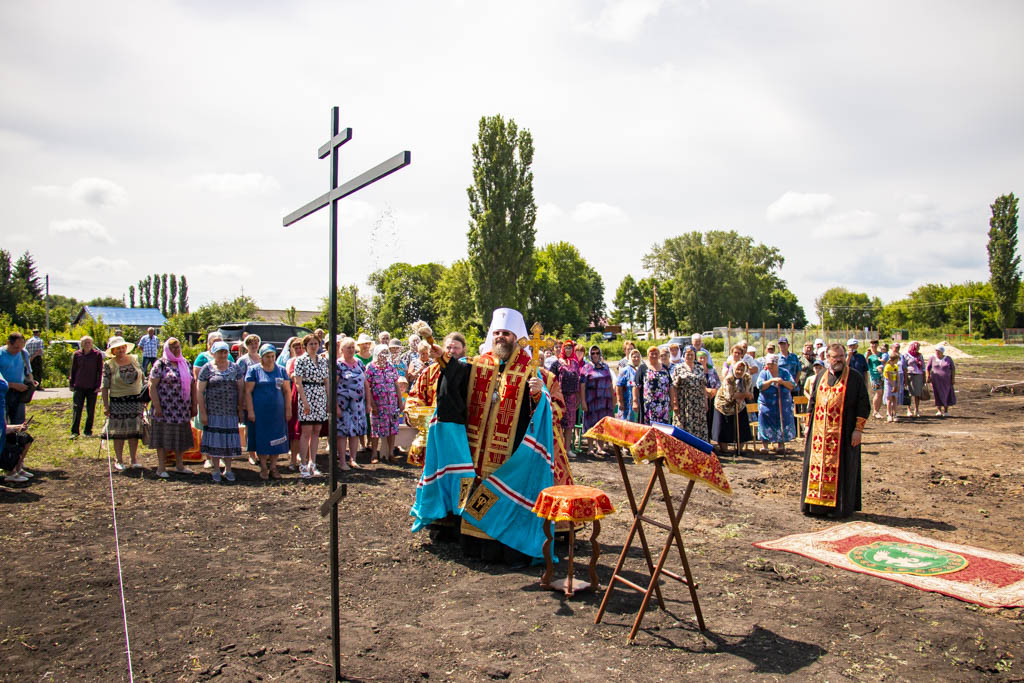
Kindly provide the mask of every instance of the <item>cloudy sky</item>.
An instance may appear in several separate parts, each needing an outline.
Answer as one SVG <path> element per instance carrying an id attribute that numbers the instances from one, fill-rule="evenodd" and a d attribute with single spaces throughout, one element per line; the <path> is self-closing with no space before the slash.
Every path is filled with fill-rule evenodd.
<path id="1" fill-rule="evenodd" d="M 0 5 L 0 197 L 3 219 L 1 247 L 17 253 L 30 249 L 55 292 L 82 298 L 121 293 L 153 271 L 186 273 L 193 305 L 246 292 L 265 307 L 314 308 L 327 290 L 326 211 L 284 230 L 280 217 L 326 190 L 329 165 L 315 151 L 329 136 L 329 109 L 335 104 L 354 135 L 341 154 L 344 179 L 408 148 L 413 165 L 341 203 L 340 281 L 365 288 L 367 274 L 392 262 L 453 261 L 464 256 L 472 146 L 480 116 L 500 112 L 533 132 L 538 244 L 570 240 L 603 276 L 609 301 L 624 274 L 641 274 L 641 258 L 656 241 L 691 230 L 733 229 L 780 248 L 787 259 L 782 273 L 813 319 L 813 299 L 829 286 L 843 285 L 891 300 L 924 283 L 987 279 L 988 206 L 998 194 L 1024 191 L 1023 2 L 835 2 L 636 0 L 369 2 L 240 0 L 42 1 Z"/>

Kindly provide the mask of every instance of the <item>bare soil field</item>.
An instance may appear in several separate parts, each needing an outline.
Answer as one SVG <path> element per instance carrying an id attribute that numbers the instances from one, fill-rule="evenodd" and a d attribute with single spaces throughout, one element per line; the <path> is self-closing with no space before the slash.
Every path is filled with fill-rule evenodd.
<path id="1" fill-rule="evenodd" d="M 1023 680 L 1024 609 L 989 609 L 787 554 L 756 549 L 751 543 L 829 527 L 837 522 L 804 517 L 799 511 L 800 456 L 747 455 L 723 461 L 735 495 L 729 498 L 697 486 L 682 527 L 708 630 L 698 631 L 686 589 L 673 581 L 662 584 L 668 610 L 650 609 L 633 646 L 625 642 L 641 596 L 617 588 L 601 625 L 593 622 L 603 592 L 579 594 L 571 600 L 537 586 L 542 568 L 511 568 L 463 558 L 458 545 L 431 542 L 426 533 L 411 535 L 409 515 L 417 474 L 410 466 L 375 465 L 344 474 L 350 495 L 341 503 L 342 657 L 345 676 L 353 680 L 582 680 L 681 681 L 692 675 L 749 680 Z M 328 492 L 324 482 L 289 476 L 281 482 L 261 483 L 254 468 L 241 464 L 237 483 L 214 485 L 207 474 L 159 480 L 151 474 L 156 454 L 145 453 L 146 471 L 113 476 L 134 677 L 154 681 L 321 681 L 330 679 L 328 523 L 317 511 Z M 0 530 L 4 559 L 0 584 L 0 679 L 12 681 L 128 681 L 106 458 L 59 458 L 59 453 L 36 453 L 60 465 L 38 465 L 32 485 L 0 491 Z M 864 511 L 851 518 L 915 531 L 931 538 L 1024 554 L 1024 395 L 989 394 L 989 380 L 959 380 L 959 404 L 948 418 L 924 417 L 891 424 L 871 419 L 863 451 Z M 599 577 L 606 584 L 631 522 L 615 460 L 586 454 L 572 462 L 578 480 L 607 490 L 619 511 L 602 524 Z M 1024 362 L 960 361 L 961 377 L 1024 378 Z M 29 407 L 32 411 L 70 413 L 69 401 Z M 578 538 L 577 563 L 589 561 L 589 531 Z M 649 466 L 629 465 L 635 489 L 646 479 Z M 646 571 L 635 553 L 628 574 L 641 581 Z M 683 494 L 685 479 L 673 478 L 674 494 Z M 55 440 L 39 448 L 66 448 Z"/>

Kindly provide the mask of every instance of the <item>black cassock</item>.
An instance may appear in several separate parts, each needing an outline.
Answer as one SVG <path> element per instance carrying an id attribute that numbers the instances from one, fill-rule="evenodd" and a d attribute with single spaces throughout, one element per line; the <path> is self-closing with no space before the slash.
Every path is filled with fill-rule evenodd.
<path id="1" fill-rule="evenodd" d="M 844 397 L 836 506 L 832 507 L 805 503 L 811 450 L 814 414 L 818 385 L 822 381 L 827 381 L 831 387 L 840 379 L 828 371 L 823 372 L 813 386 L 808 405 L 810 420 L 808 424 L 802 475 L 801 500 L 801 512 L 813 515 L 828 515 L 834 517 L 848 517 L 855 511 L 861 510 L 861 446 L 852 447 L 851 440 L 858 418 L 865 420 L 870 416 L 870 402 L 863 375 L 851 368 L 848 374 L 847 385 Z"/>

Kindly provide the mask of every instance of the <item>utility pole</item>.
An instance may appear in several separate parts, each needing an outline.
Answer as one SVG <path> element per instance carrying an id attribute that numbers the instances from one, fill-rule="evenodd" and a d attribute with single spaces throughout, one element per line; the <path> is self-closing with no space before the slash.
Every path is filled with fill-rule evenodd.
<path id="1" fill-rule="evenodd" d="M 971 301 L 968 301 L 968 338 L 971 338 L 972 328 Z"/>
<path id="2" fill-rule="evenodd" d="M 653 337 L 656 339 L 658 335 L 657 308 L 657 290 L 656 283 L 652 285 L 653 297 L 653 326 L 654 324 Z"/>
<path id="3" fill-rule="evenodd" d="M 45 277 L 45 326 L 48 331 L 50 330 L 49 309 L 49 278 L 48 273 Z"/>

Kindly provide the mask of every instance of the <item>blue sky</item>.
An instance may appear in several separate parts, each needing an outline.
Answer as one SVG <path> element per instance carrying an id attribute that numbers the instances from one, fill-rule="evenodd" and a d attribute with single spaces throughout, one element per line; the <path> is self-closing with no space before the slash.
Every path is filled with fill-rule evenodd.
<path id="1" fill-rule="evenodd" d="M 342 177 L 349 177 L 406 148 L 414 164 L 343 203 L 339 279 L 365 288 L 367 274 L 394 261 L 450 263 L 464 255 L 472 142 L 480 115 L 502 113 L 534 133 L 538 244 L 570 240 L 603 276 L 609 301 L 623 275 L 641 273 L 641 258 L 656 241 L 691 230 L 733 229 L 780 248 L 787 259 L 782 274 L 813 318 L 813 298 L 829 286 L 844 285 L 891 301 L 923 283 L 987 279 L 988 206 L 999 193 L 1020 192 L 1024 175 L 1023 4 L 1016 2 L 702 2 L 643 0 L 600 2 L 155 2 L 69 2 L 4 3 L 0 11 L 0 187 L 4 249 L 33 252 L 56 292 L 83 297 L 119 294 L 147 273 L 171 271 L 189 276 L 192 304 L 245 292 L 267 307 L 314 308 L 327 289 L 326 211 L 285 230 L 280 217 L 327 189 L 328 167 L 314 153 L 329 134 L 329 109 L 335 104 L 355 136 L 342 153 Z"/>

